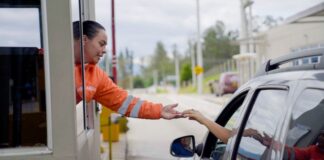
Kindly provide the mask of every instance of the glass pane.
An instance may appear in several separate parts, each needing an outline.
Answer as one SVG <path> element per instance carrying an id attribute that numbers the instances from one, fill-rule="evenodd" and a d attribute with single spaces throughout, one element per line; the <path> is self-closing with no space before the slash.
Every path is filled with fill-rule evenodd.
<path id="1" fill-rule="evenodd" d="M 36 47 L 40 48 L 41 47 L 39 19 L 39 12 L 38 8 L 0 8 L 0 33 L 1 37 L 0 42 L 0 46 L 10 47 L 14 46 L 29 47 Z"/>
<path id="2" fill-rule="evenodd" d="M 269 152 L 273 146 L 273 140 L 274 136 L 277 126 L 285 112 L 285 101 L 287 94 L 287 92 L 283 90 L 264 90 L 260 91 L 253 105 L 253 108 L 250 115 L 244 130 L 242 138 L 239 145 L 237 159 L 262 159 L 269 156 Z"/>
<path id="3" fill-rule="evenodd" d="M 241 107 L 242 103 L 239 108 L 238 108 L 230 119 L 225 126 L 225 128 L 230 129 L 228 130 L 232 130 L 237 122 L 237 120 L 241 112 Z"/>
<path id="4" fill-rule="evenodd" d="M 286 145 L 290 147 L 296 146 L 301 147 L 306 147 L 312 144 L 316 143 L 317 136 L 324 127 L 323 114 L 324 116 L 324 91 L 320 90 L 312 89 L 306 89 L 300 96 L 293 109 L 290 125 L 290 129 L 288 130 L 287 135 Z"/>
<path id="5" fill-rule="evenodd" d="M 40 1 L 36 1 L 30 2 L 16 1 L 10 2 L 0 2 L 0 30 L 1 34 L 0 47 L 0 114 L 0 148 L 6 148 L 32 146 L 47 146 L 46 108 L 45 93 L 44 62 L 43 53 L 41 47 L 40 12 Z"/>
<path id="6" fill-rule="evenodd" d="M 231 112 L 231 116 L 230 114 L 228 120 L 226 123 L 224 127 L 230 130 L 233 130 L 235 126 L 239 124 L 240 122 L 237 121 L 240 116 L 242 108 L 242 106 L 248 92 L 247 91 L 243 93 L 235 98 L 227 107 L 231 108 L 229 112 L 228 112 L 224 114 L 229 114 L 227 113 Z M 223 143 L 219 138 L 216 143 L 211 154 L 212 159 L 221 159 L 225 153 L 225 149 L 227 145 L 228 144 L 223 144 Z"/>
<path id="7" fill-rule="evenodd" d="M 82 123 L 84 123 L 83 127 L 85 127 L 82 129 L 93 129 L 94 127 L 94 115 L 95 109 L 94 101 L 89 101 L 85 103 L 83 103 L 84 98 L 83 97 L 83 92 L 85 96 L 86 97 L 87 92 L 83 89 L 82 80 L 84 80 L 86 75 L 85 68 L 87 68 L 87 63 L 86 65 L 85 63 L 83 68 L 81 64 L 75 62 L 75 69 L 76 85 L 76 89 L 77 91 L 81 90 L 82 92 L 76 92 L 76 98 L 77 106 L 82 107 L 83 107 L 82 111 L 84 112 L 81 114 L 78 113 L 78 115 L 82 115 L 83 117 L 83 121 Z M 78 0 L 72 0 L 72 20 L 71 24 L 76 21 L 80 21 L 79 2 Z M 80 47 L 74 49 L 79 51 L 79 53 L 72 53 L 75 54 L 80 54 L 76 56 L 73 57 L 79 57 L 80 59 L 75 59 L 75 61 L 77 61 L 81 62 L 81 58 L 82 56 Z M 73 32 L 80 32 L 78 26 L 73 26 Z M 75 40 L 74 38 L 74 43 L 79 43 L 80 45 L 78 46 L 81 46 L 81 41 Z M 82 71 L 84 71 L 84 78 L 82 75 Z M 83 105 L 79 105 L 77 104 L 82 104 Z M 77 122 L 77 123 L 81 123 L 81 122 Z"/>
<path id="8" fill-rule="evenodd" d="M 230 107 L 233 108 L 235 108 L 235 111 L 231 116 L 225 125 L 225 129 L 226 128 L 230 130 L 232 130 L 235 126 L 236 124 L 237 126 L 237 120 L 239 117 L 241 112 L 242 106 L 248 92 L 248 91 L 245 92 L 241 94 L 242 95 L 237 96 L 237 98 L 233 100 L 234 101 L 229 104 L 233 106 L 234 107 Z M 236 105 L 234 106 L 232 105 Z"/>

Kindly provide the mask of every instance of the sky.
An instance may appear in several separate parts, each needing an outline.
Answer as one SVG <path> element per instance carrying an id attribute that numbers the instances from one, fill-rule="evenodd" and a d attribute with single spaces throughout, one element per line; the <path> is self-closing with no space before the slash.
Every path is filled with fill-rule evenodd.
<path id="1" fill-rule="evenodd" d="M 188 39 L 195 40 L 197 36 L 197 0 L 115 0 L 115 7 L 116 41 L 117 53 L 123 51 L 127 48 L 134 53 L 135 63 L 140 63 L 141 57 L 148 57 L 152 55 L 158 41 L 163 43 L 167 51 L 171 56 L 174 44 L 177 44 L 178 52 L 183 54 L 187 48 Z M 37 10 L 33 9 L 22 9 L 18 10 L 10 9 L 0 9 L 0 46 L 34 46 L 39 47 L 39 32 Z M 200 28 L 201 33 L 209 27 L 215 24 L 217 20 L 223 21 L 229 30 L 238 30 L 240 26 L 239 9 L 239 0 L 199 0 L 200 8 Z M 315 5 L 324 2 L 324 0 L 254 0 L 253 9 L 252 8 L 253 15 L 257 15 L 262 16 L 269 15 L 286 18 Z M 105 26 L 108 36 L 108 55 L 111 55 L 111 0 L 96 0 L 96 18 L 98 22 Z M 72 0 L 73 12 L 73 19 L 77 18 L 76 12 L 77 4 L 77 0 Z"/>
<path id="2" fill-rule="evenodd" d="M 133 52 L 136 59 L 135 63 L 139 61 L 140 57 L 144 57 L 151 56 L 154 52 L 157 42 L 161 40 L 170 56 L 173 49 L 173 45 L 176 44 L 179 52 L 184 53 L 187 48 L 187 43 L 189 39 L 195 40 L 197 36 L 197 0 L 115 0 L 115 17 L 116 39 L 117 52 L 124 51 L 126 47 Z M 200 9 L 200 27 L 201 34 L 206 29 L 214 25 L 217 20 L 223 21 L 227 29 L 232 30 L 238 30 L 240 26 L 239 4 L 239 0 L 199 0 Z M 324 2 L 324 0 L 254 0 L 252 11 L 253 15 L 265 16 L 269 15 L 286 18 L 315 5 Z M 107 29 L 109 39 L 108 48 L 111 48 L 111 1 L 103 0 L 96 0 L 96 7 L 97 11 L 96 15 L 97 21 L 104 25 Z"/>

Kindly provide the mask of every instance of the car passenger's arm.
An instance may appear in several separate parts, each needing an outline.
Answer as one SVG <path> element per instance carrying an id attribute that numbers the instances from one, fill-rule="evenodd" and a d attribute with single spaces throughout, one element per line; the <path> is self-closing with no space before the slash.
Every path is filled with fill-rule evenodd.
<path id="1" fill-rule="evenodd" d="M 206 126 L 209 130 L 211 132 L 219 139 L 223 142 L 226 143 L 231 136 L 232 135 L 232 131 L 210 120 L 204 116 L 198 111 L 191 109 L 192 110 L 187 110 L 183 112 L 184 117 L 189 117 L 189 119 L 198 121 L 200 123 Z"/>
<path id="2" fill-rule="evenodd" d="M 232 131 L 206 118 L 205 122 L 202 123 L 209 129 L 210 133 L 211 132 L 219 139 L 223 142 L 226 143 L 227 143 L 229 138 L 231 137 L 232 133 Z"/>

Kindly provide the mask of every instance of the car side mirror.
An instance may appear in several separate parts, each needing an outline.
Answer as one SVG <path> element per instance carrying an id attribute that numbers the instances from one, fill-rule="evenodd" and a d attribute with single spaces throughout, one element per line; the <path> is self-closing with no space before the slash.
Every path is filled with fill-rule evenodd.
<path id="1" fill-rule="evenodd" d="M 171 143 L 170 150 L 171 155 L 177 157 L 193 157 L 195 152 L 195 139 L 193 135 L 187 135 L 189 136 L 184 136 L 176 139 Z"/>

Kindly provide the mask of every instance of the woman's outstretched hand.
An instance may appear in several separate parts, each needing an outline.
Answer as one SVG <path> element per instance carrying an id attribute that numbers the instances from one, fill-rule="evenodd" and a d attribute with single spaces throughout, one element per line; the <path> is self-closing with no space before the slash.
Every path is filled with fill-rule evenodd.
<path id="1" fill-rule="evenodd" d="M 203 124 L 205 124 L 206 118 L 206 117 L 202 115 L 199 111 L 192 109 L 188 109 L 190 110 L 186 110 L 182 112 L 182 113 L 184 117 L 189 117 L 190 120 L 195 120 L 200 123 Z"/>

